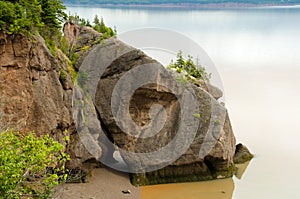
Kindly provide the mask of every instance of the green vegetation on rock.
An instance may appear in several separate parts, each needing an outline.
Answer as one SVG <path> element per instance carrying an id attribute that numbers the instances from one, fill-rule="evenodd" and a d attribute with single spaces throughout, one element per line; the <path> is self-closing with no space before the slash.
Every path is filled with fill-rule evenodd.
<path id="1" fill-rule="evenodd" d="M 92 26 L 89 20 L 82 18 L 78 15 L 76 13 L 74 14 L 70 14 L 69 12 L 68 19 L 67 18 L 68 22 L 81 26 L 87 26 L 92 27 Z"/>
<path id="2" fill-rule="evenodd" d="M 68 72 L 70 73 L 73 84 L 74 83 L 77 77 L 78 72 L 76 70 L 72 64 L 71 60 L 70 62 L 69 60 L 68 67 Z"/>
<path id="3" fill-rule="evenodd" d="M 130 179 L 132 184 L 136 186 L 152 185 L 159 184 L 173 183 L 188 182 L 203 181 L 212 180 L 214 179 L 212 175 L 209 170 L 206 169 L 200 165 L 196 163 L 195 164 L 176 166 L 168 166 L 159 170 L 145 173 L 135 174 L 130 174 Z"/>
<path id="4" fill-rule="evenodd" d="M 76 14 L 72 15 L 73 14 L 69 14 L 67 21 L 71 23 L 75 24 L 81 27 L 86 26 L 92 27 L 95 30 L 103 34 L 103 39 L 105 39 L 116 35 L 117 33 L 117 31 L 115 27 L 114 26 L 114 30 L 110 27 L 106 26 L 102 17 L 99 19 L 98 15 L 95 15 L 93 23 L 92 24 L 89 20 L 82 18 Z"/>
<path id="5" fill-rule="evenodd" d="M 32 32 L 36 30 L 40 31 L 49 30 L 52 32 L 57 30 L 57 29 L 61 28 L 61 22 L 65 19 L 66 15 L 64 12 L 65 8 L 62 1 L 58 0 L 28 0 L 10 1 L 6 1 L 0 0 L 0 30 L 4 30 L 9 34 L 13 34 L 23 32 Z"/>
<path id="6" fill-rule="evenodd" d="M 218 179 L 222 179 L 231 177 L 236 173 L 236 168 L 234 164 L 227 166 L 222 169 L 210 168 L 205 170 L 206 166 L 199 166 L 199 164 L 195 164 L 191 165 L 182 165 L 177 167 L 175 166 L 169 166 L 159 170 L 151 172 L 140 174 L 130 174 L 131 183 L 136 186 L 151 185 L 157 184 L 174 183 L 187 182 L 204 181 Z M 194 173 L 189 173 L 188 170 L 194 170 Z"/>
<path id="7" fill-rule="evenodd" d="M 101 33 L 103 33 L 103 38 L 105 39 L 116 35 L 116 30 L 114 30 L 111 28 L 106 26 L 104 22 L 102 16 L 100 20 L 99 19 L 97 15 L 96 15 L 94 19 L 94 24 L 93 28 L 97 31 Z"/>
<path id="8" fill-rule="evenodd" d="M 177 53 L 177 58 L 175 62 L 172 60 L 170 64 L 166 67 L 169 69 L 175 69 L 177 73 L 182 73 L 185 75 L 185 79 L 187 80 L 200 79 L 205 81 L 209 81 L 211 74 L 208 74 L 205 69 L 205 68 L 199 65 L 194 63 L 193 58 L 192 56 L 188 55 L 188 59 L 185 59 L 183 56 L 182 51 L 179 51 L 178 55 Z"/>
<path id="9" fill-rule="evenodd" d="M 66 70 L 65 72 L 62 68 L 60 71 L 60 78 L 59 76 L 60 81 L 64 82 L 65 81 L 67 80 L 67 75 Z"/>

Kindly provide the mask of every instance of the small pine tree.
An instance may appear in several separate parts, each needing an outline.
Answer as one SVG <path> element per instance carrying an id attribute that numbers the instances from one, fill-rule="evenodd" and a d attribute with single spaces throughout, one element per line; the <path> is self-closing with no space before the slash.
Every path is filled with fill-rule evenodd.
<path id="1" fill-rule="evenodd" d="M 63 5 L 63 2 L 59 0 L 39 0 L 41 5 L 42 10 L 41 17 L 42 22 L 49 28 L 52 29 L 57 29 L 61 28 L 61 22 L 64 20 L 66 20 L 66 15 L 63 11 L 67 8 Z"/>
<path id="2" fill-rule="evenodd" d="M 101 17 L 100 21 L 98 15 L 95 15 L 94 21 L 94 25 L 93 28 L 97 31 L 101 33 L 103 33 L 103 38 L 108 38 L 113 36 L 117 34 L 116 33 L 112 28 L 106 26 L 104 22 L 103 17 Z"/>
<path id="3" fill-rule="evenodd" d="M 171 61 L 171 63 L 166 67 L 175 69 L 178 73 L 180 73 L 184 71 L 188 74 L 187 75 L 192 77 L 201 79 L 207 81 L 209 81 L 211 74 L 208 74 L 205 69 L 205 68 L 197 64 L 196 66 L 193 60 L 193 57 L 190 55 L 188 55 L 188 59 L 186 61 L 183 56 L 182 51 L 179 51 L 177 55 L 177 59 L 175 62 Z M 197 62 L 198 64 L 198 60 L 197 58 Z"/>

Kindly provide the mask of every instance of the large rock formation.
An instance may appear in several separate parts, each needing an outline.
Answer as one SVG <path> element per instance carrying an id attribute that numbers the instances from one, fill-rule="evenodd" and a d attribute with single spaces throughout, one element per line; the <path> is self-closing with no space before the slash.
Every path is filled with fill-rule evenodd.
<path id="1" fill-rule="evenodd" d="M 103 137 L 94 135 L 97 127 L 94 122 L 90 122 L 90 115 L 98 116 L 101 126 L 98 131 L 103 131 L 109 141 L 113 142 L 124 160 L 130 168 L 125 168 L 131 172 L 138 172 L 142 174 L 132 174 L 132 182 L 137 185 L 184 181 L 203 180 L 231 177 L 235 170 L 233 159 L 235 152 L 235 139 L 226 109 L 216 100 L 223 95 L 219 89 L 201 81 L 196 85 L 188 82 L 198 106 L 197 109 L 189 110 L 189 121 L 180 115 L 190 104 L 189 100 L 182 104 L 178 101 L 183 98 L 184 85 L 179 85 L 175 82 L 179 75 L 166 71 L 162 65 L 149 57 L 142 52 L 127 45 L 114 38 L 110 38 L 98 44 L 92 43 L 88 50 L 81 54 L 76 66 L 82 74 L 88 74 L 84 84 L 89 86 L 77 90 L 78 102 L 83 102 L 82 106 L 89 104 L 95 104 L 96 109 L 83 110 L 79 109 L 74 110 L 81 127 L 85 120 L 90 129 L 80 128 L 88 138 L 87 131 L 93 135 L 95 143 L 104 144 Z M 193 120 L 197 120 L 196 130 L 187 125 L 179 140 L 173 143 L 173 150 L 159 157 L 150 155 L 147 160 L 144 155 L 155 151 L 167 145 L 174 140 L 179 129 L 181 120 L 189 124 Z M 86 45 L 78 35 L 86 35 L 88 31 L 84 29 L 83 33 L 70 37 L 77 49 L 81 49 Z M 162 124 L 159 133 L 147 137 L 148 130 Z M 152 75 L 156 76 L 151 83 L 140 85 L 146 77 Z M 180 145 L 190 139 L 192 133 L 192 139 L 190 145 L 181 152 Z M 174 152 L 180 154 L 178 158 L 168 160 L 167 156 L 174 156 Z M 139 77 L 134 74 L 142 69 L 143 76 Z M 181 87 L 177 93 L 171 90 L 177 87 Z M 151 116 L 152 107 L 156 107 L 155 113 Z M 84 95 L 92 96 L 90 98 L 83 100 Z M 133 91 L 128 99 L 129 91 Z M 158 120 L 163 118 L 163 123 Z M 67 32 L 73 32 L 69 28 Z M 152 168 L 159 168 L 158 170 Z"/>
<path id="2" fill-rule="evenodd" d="M 165 69 L 161 64 L 149 57 L 141 51 L 127 45 L 115 38 L 102 40 L 102 34 L 88 27 L 79 27 L 73 24 L 65 24 L 64 29 L 66 38 L 69 43 L 69 56 L 78 71 L 76 84 L 72 84 L 72 67 L 69 59 L 59 49 L 53 57 L 40 36 L 33 37 L 33 42 L 21 35 L 10 36 L 2 33 L 0 35 L 0 125 L 2 129 L 10 128 L 23 132 L 34 131 L 38 134 L 51 134 L 58 140 L 62 141 L 65 135 L 70 135 L 71 139 L 68 145 L 68 151 L 71 157 L 68 167 L 72 169 L 77 168 L 82 169 L 85 163 L 90 163 L 94 160 L 100 160 L 105 164 L 121 170 L 138 174 L 131 174 L 132 182 L 137 185 L 185 181 L 204 180 L 229 177 L 233 175 L 235 169 L 233 159 L 235 152 L 235 139 L 226 109 L 216 100 L 222 96 L 222 92 L 217 88 L 202 81 L 197 84 L 186 81 L 177 81 L 181 76 Z M 116 166 L 113 154 L 116 149 L 126 164 L 120 167 Z"/>
<path id="3" fill-rule="evenodd" d="M 156 171 L 151 171 L 144 174 L 132 174 L 132 182 L 137 185 L 184 181 L 199 180 L 204 180 L 229 177 L 233 175 L 234 171 L 233 158 L 235 150 L 235 139 L 226 110 L 212 95 L 200 87 L 191 86 L 197 96 L 191 100 L 195 100 L 199 106 L 198 109 L 187 110 L 191 117 L 180 114 L 191 105 L 191 101 L 185 101 L 183 104 L 179 103 L 179 98 L 183 98 L 183 92 L 175 93 L 171 91 L 169 87 L 160 86 L 166 84 L 172 86 L 176 80 L 172 75 L 168 76 L 161 65 L 138 50 L 133 50 L 117 58 L 109 65 L 103 75 L 99 80 L 95 97 L 95 104 L 102 122 L 113 139 L 115 145 L 122 149 L 121 154 L 126 163 L 132 167 L 131 172 L 139 172 L 144 171 L 135 163 L 138 162 L 146 168 L 145 171 L 152 170 L 158 165 L 168 163 L 168 166 Z M 126 81 L 122 80 L 128 73 L 141 66 L 145 66 L 147 63 L 146 67 L 159 67 L 152 69 L 145 69 L 145 75 L 151 75 L 154 69 L 156 73 L 152 83 L 136 88 L 139 83 L 138 77 L 134 75 L 128 75 Z M 139 127 L 150 125 L 149 129 L 154 129 L 156 125 L 161 126 L 160 122 L 155 120 L 155 116 L 151 118 L 151 108 L 159 103 L 160 107 L 158 114 L 164 109 L 166 113 L 160 132 L 150 137 L 142 138 L 148 133 L 147 128 L 141 131 Z M 118 90 L 118 98 L 114 102 L 114 93 L 119 81 L 122 81 L 123 89 L 135 90 L 130 97 L 129 108 L 129 113 L 127 114 L 122 110 L 126 104 L 124 97 L 126 94 L 122 89 Z M 173 146 L 158 156 L 145 155 L 145 153 L 150 153 L 158 150 L 172 142 Z M 180 129 L 180 125 L 191 123 L 193 119 L 198 121 L 196 129 L 186 124 L 186 129 Z M 176 149 L 192 137 L 190 147 L 180 149 Z M 113 112 L 121 115 L 120 121 L 116 121 L 116 116 Z M 169 157 L 177 157 L 174 153 L 182 154 L 175 159 L 168 160 Z M 178 140 L 177 135 L 180 130 L 184 132 Z M 113 110 L 113 103 L 116 103 L 116 110 Z M 130 124 L 131 119 L 135 124 Z M 120 129 L 120 123 L 124 125 Z M 128 155 L 127 151 L 133 152 Z"/>

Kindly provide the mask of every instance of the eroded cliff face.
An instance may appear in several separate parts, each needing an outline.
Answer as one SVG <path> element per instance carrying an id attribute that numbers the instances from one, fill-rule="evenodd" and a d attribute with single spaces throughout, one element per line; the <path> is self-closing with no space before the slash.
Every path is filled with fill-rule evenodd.
<path id="1" fill-rule="evenodd" d="M 70 109 L 72 93 L 72 87 L 64 89 L 59 79 L 61 69 L 67 70 L 66 61 L 61 53 L 58 51 L 58 59 L 54 58 L 50 53 L 48 49 L 45 45 L 41 37 L 36 37 L 32 43 L 29 39 L 21 35 L 8 36 L 1 32 L 0 38 L 1 42 L 0 77 L 1 82 L 0 87 L 1 98 L 0 109 L 3 114 L 1 118 L 1 126 L 8 125 L 10 128 L 21 131 L 30 131 L 34 130 L 37 134 L 41 134 L 50 133 L 60 135 L 64 130 L 68 130 L 71 125 Z"/>
<path id="2" fill-rule="evenodd" d="M 92 158 L 78 140 L 75 128 L 73 122 L 71 109 L 72 103 L 73 84 L 69 72 L 70 63 L 64 54 L 58 49 L 55 56 L 51 54 L 42 37 L 38 36 L 32 36 L 30 41 L 28 37 L 21 35 L 7 35 L 1 31 L 0 36 L 0 124 L 1 130 L 9 129 L 25 133 L 33 131 L 38 135 L 50 134 L 57 140 L 63 143 L 66 136 L 70 136 L 72 140 L 68 144 L 69 151 L 72 159 L 69 163 L 69 168 L 82 168 L 84 161 Z"/>

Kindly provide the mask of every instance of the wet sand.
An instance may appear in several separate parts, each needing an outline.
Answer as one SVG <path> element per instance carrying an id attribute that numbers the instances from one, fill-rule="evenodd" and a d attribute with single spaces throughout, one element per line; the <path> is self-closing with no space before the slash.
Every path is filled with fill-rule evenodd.
<path id="1" fill-rule="evenodd" d="M 107 169 L 101 168 L 93 171 L 93 175 L 90 179 L 88 183 L 64 184 L 56 188 L 56 192 L 53 199 L 198 199 L 202 198 L 209 199 L 231 199 L 234 188 L 234 183 L 232 178 L 219 180 L 189 183 L 167 184 L 140 187 L 135 187 L 130 184 L 129 178 L 130 177 L 124 174 Z M 124 190 L 130 190 L 131 194 L 125 194 L 121 192 Z"/>
<path id="2" fill-rule="evenodd" d="M 88 183 L 64 184 L 56 188 L 56 192 L 53 199 L 126 199 L 198 199 L 202 198 L 209 199 L 231 199 L 234 191 L 234 182 L 232 178 L 226 179 L 189 183 L 166 184 L 140 187 L 135 187 L 130 184 L 129 177 L 128 175 L 105 168 L 100 169 L 95 169 Z M 238 166 L 237 175 L 240 179 L 250 162 Z M 130 190 L 131 194 L 125 194 L 121 192 L 125 190 Z"/>
<path id="3" fill-rule="evenodd" d="M 140 198 L 140 188 L 135 187 L 130 183 L 129 176 L 125 174 L 108 169 L 103 168 L 93 170 L 92 175 L 88 183 L 64 184 L 56 188 L 56 192 L 53 199 L 136 199 Z M 121 192 L 124 190 L 130 190 L 131 194 L 125 194 Z"/>

